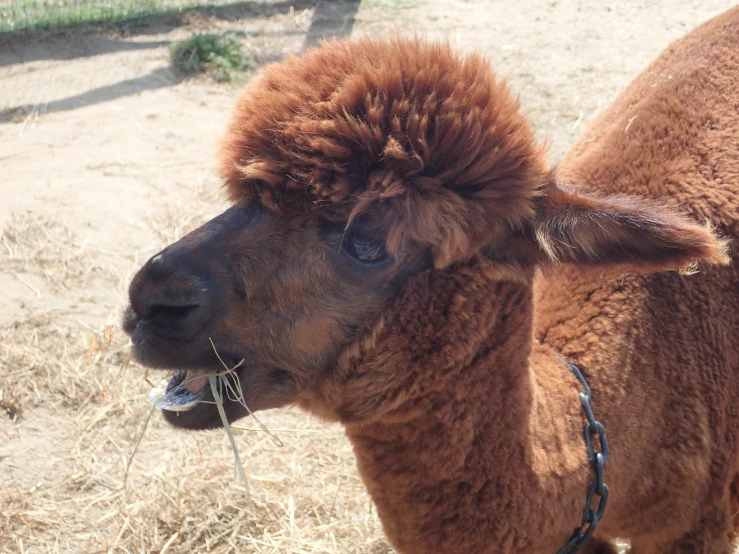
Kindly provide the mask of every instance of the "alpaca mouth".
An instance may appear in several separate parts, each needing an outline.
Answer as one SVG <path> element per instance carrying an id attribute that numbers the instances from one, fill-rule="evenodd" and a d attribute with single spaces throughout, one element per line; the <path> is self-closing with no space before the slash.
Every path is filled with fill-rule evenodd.
<path id="1" fill-rule="evenodd" d="M 150 390 L 149 397 L 153 404 L 161 409 L 173 412 L 191 411 L 195 406 L 204 401 L 214 402 L 212 393 L 209 386 L 209 377 L 214 372 L 201 370 L 179 370 L 168 380 L 164 380 Z"/>

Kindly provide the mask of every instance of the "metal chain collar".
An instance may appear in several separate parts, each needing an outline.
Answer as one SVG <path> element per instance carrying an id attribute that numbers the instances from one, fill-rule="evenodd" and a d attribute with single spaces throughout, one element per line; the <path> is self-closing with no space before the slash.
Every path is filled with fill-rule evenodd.
<path id="1" fill-rule="evenodd" d="M 591 395 L 591 390 L 578 367 L 565 361 L 558 356 L 559 360 L 568 367 L 580 383 L 584 389 L 579 395 L 587 420 L 584 431 L 584 436 L 589 460 L 593 464 L 596 476 L 595 480 L 589 488 L 581 523 L 564 546 L 558 550 L 556 554 L 572 554 L 578 552 L 589 540 L 595 531 L 598 523 L 602 519 L 608 499 L 609 490 L 604 481 L 604 465 L 608 457 L 608 446 L 604 426 L 595 419 L 590 405 Z M 598 438 L 601 450 L 596 452 L 595 437 Z M 593 503 L 597 501 L 597 507 L 593 509 Z"/>

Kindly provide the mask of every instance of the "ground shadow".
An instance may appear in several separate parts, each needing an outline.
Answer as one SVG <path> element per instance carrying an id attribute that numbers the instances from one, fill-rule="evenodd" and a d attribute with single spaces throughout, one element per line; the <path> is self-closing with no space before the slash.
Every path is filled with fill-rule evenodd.
<path id="1" fill-rule="evenodd" d="M 5 34 L 0 34 L 0 67 L 42 60 L 67 60 L 104 54 L 121 51 L 156 48 L 167 44 L 167 41 L 130 41 L 125 38 L 142 35 L 162 34 L 188 23 L 190 18 L 198 14 L 210 20 L 234 21 L 289 13 L 291 9 L 309 9 L 317 5 L 316 0 L 294 0 L 290 1 L 264 3 L 255 1 L 248 1 L 213 7 L 185 9 L 176 12 L 136 18 L 103 26 L 91 26 L 55 31 L 34 31 Z M 318 4 L 328 3 L 345 4 L 340 0 L 334 2 L 318 2 Z M 54 48 L 55 43 L 63 43 L 64 48 Z"/>
<path id="2" fill-rule="evenodd" d="M 167 45 L 170 41 L 153 41 L 131 42 L 97 35 L 87 31 L 83 33 L 74 33 L 70 32 L 41 35 L 37 35 L 33 38 L 29 37 L 19 37 L 11 41 L 4 37 L 0 37 L 0 67 L 26 63 L 43 60 L 71 60 L 124 51 L 142 50 L 158 48 Z M 56 48 L 57 43 L 64 47 Z"/>
<path id="3" fill-rule="evenodd" d="M 303 46 L 303 50 L 316 45 L 322 40 L 350 35 L 362 0 L 346 0 L 340 1 L 320 0 L 316 3 L 310 27 L 307 32 Z"/>
<path id="4" fill-rule="evenodd" d="M 42 104 L 36 105 L 17 106 L 0 111 L 0 121 L 9 121 L 25 113 L 30 113 L 34 111 L 47 112 L 69 111 L 88 105 L 114 100 L 122 97 L 177 84 L 182 80 L 172 68 L 160 68 L 142 76 L 125 80 L 111 85 L 95 88 L 79 94 Z"/>
<path id="5" fill-rule="evenodd" d="M 167 45 L 170 41 L 128 41 L 97 34 L 88 29 L 87 31 L 37 34 L 8 43 L 7 37 L 0 37 L 0 68 L 40 60 L 69 60 L 129 50 L 160 48 Z M 245 2 L 207 9 L 208 16 L 234 21 L 252 17 L 264 17 L 296 9 L 315 7 L 309 28 L 305 33 L 302 49 L 316 45 L 323 39 L 350 35 L 362 0 L 313 0 L 309 1 L 275 2 L 265 4 L 254 2 Z M 46 112 L 68 111 L 93 104 L 114 100 L 121 97 L 178 84 L 184 78 L 173 68 L 161 68 L 139 77 L 124 80 L 114 84 L 92 89 L 85 92 L 42 104 L 15 105 L 0 111 L 0 121 L 9 121 L 35 111 Z M 139 27 L 133 24 L 124 32 L 127 36 L 162 33 L 172 28 L 169 23 L 149 24 Z M 261 64 L 278 61 L 280 57 L 260 56 L 256 61 Z M 266 34 L 303 34 L 300 30 L 277 30 Z M 237 35 L 246 36 L 251 34 L 237 31 Z"/>
<path id="6" fill-rule="evenodd" d="M 271 2 L 249 0 L 245 1 L 213 6 L 204 6 L 182 9 L 175 13 L 163 14 L 159 16 L 149 16 L 126 20 L 116 26 L 127 36 L 135 36 L 161 33 L 164 29 L 178 27 L 191 23 L 193 19 L 201 16 L 211 21 L 234 22 L 261 17 L 269 17 L 280 14 L 286 14 L 293 10 L 311 9 L 317 4 L 317 0 L 294 0 Z M 344 0 L 336 0 L 338 4 Z"/>

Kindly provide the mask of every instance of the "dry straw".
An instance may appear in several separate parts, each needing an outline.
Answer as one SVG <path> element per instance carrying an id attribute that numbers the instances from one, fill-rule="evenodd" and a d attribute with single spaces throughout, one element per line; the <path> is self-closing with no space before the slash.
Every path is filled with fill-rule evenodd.
<path id="1" fill-rule="evenodd" d="M 293 409 L 264 413 L 270 427 L 282 435 L 284 444 L 259 426 L 231 425 L 229 439 L 217 431 L 199 433 L 179 432 L 167 426 L 148 401 L 148 373 L 129 359 L 128 339 L 118 330 L 115 306 L 121 303 L 132 273 L 159 245 L 133 255 L 87 246 L 64 226 L 39 216 L 17 217 L 0 237 L 0 270 L 18 273 L 43 295 L 40 303 L 27 309 L 22 318 L 0 329 L 0 407 L 8 416 L 0 421 L 0 552 L 171 553 L 329 553 L 386 554 L 389 550 L 369 499 L 357 475 L 350 446 L 339 426 L 322 424 Z M 108 292 L 98 324 L 83 320 L 70 298 L 92 287 L 102 287 Z M 175 205 L 150 221 L 163 244 L 183 235 L 188 229 L 175 224 L 183 210 Z M 237 373 L 228 368 L 218 373 L 220 397 L 239 401 Z M 248 467 L 250 495 L 234 477 L 234 451 Z M 213 207 L 203 202 L 190 208 L 192 228 L 213 213 Z"/>

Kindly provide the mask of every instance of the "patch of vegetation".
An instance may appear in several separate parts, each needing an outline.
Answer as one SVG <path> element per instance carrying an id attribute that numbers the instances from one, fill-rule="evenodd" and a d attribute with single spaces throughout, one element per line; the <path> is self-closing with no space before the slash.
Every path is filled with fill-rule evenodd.
<path id="1" fill-rule="evenodd" d="M 12 0 L 8 3 L 0 2 L 0 33 L 37 30 L 60 29 L 86 25 L 110 23 L 143 17 L 162 15 L 180 11 L 185 7 L 180 3 L 176 4 L 163 0 L 129 0 L 124 2 L 120 0 L 58 0 L 53 2 L 41 0 Z"/>
<path id="2" fill-rule="evenodd" d="M 253 58 L 243 51 L 242 45 L 238 38 L 231 34 L 220 35 L 216 34 L 204 34 L 198 33 L 187 39 L 170 44 L 170 50 L 173 62 L 178 69 L 186 74 L 206 73 L 219 82 L 225 82 L 232 81 L 238 73 L 249 69 L 253 62 Z"/>
<path id="3" fill-rule="evenodd" d="M 418 7 L 418 2 L 415 0 L 368 0 L 368 8 L 380 11 L 393 12 L 397 12 L 402 10 L 411 9 Z"/>

